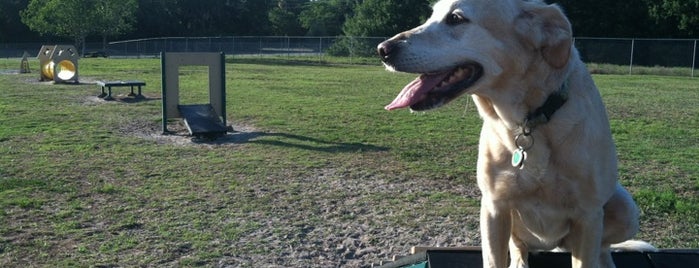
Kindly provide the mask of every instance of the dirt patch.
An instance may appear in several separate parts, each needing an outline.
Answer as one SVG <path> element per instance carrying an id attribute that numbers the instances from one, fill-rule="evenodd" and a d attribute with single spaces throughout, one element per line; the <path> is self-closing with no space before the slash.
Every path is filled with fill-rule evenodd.
<path id="1" fill-rule="evenodd" d="M 254 222 L 261 225 L 256 231 L 246 234 L 230 247 L 237 248 L 249 248 L 255 246 L 267 250 L 257 253 L 251 249 L 243 254 L 225 257 L 218 263 L 225 267 L 370 267 L 390 260 L 395 256 L 407 255 L 411 246 L 452 246 L 477 245 L 477 212 L 465 214 L 457 212 L 442 216 L 429 214 L 452 201 L 436 201 L 423 196 L 425 188 L 434 193 L 477 198 L 478 192 L 455 181 L 450 182 L 424 179 L 395 181 L 384 174 L 375 174 L 328 168 L 303 178 L 287 179 L 289 183 L 296 183 L 308 186 L 303 189 L 303 202 L 290 200 L 293 193 L 278 191 L 273 187 L 262 187 L 250 194 L 252 199 L 269 197 L 273 211 L 257 211 L 237 220 L 248 222 Z M 395 202 L 401 202 L 400 211 L 395 210 Z M 414 197 L 414 201 L 405 201 Z"/>
<path id="2" fill-rule="evenodd" d="M 18 70 L 14 70 L 0 69 L 0 75 L 9 75 L 20 74 L 20 71 Z"/>
<path id="3" fill-rule="evenodd" d="M 448 212 L 445 216 L 424 214 L 426 211 L 443 209 L 452 205 L 453 200 L 440 201 L 438 196 L 432 200 L 426 192 L 442 195 L 462 196 L 466 199 L 477 199 L 479 195 L 477 190 L 456 180 L 444 180 L 414 179 L 396 180 L 394 176 L 381 173 L 369 173 L 359 169 L 325 168 L 303 177 L 281 177 L 262 182 L 246 195 L 235 197 L 242 202 L 260 202 L 254 200 L 270 200 L 270 210 L 252 211 L 243 217 L 236 218 L 237 224 L 244 226 L 249 224 L 260 225 L 255 230 L 242 236 L 228 247 L 235 249 L 233 254 L 222 257 L 216 264 L 220 267 L 369 267 L 390 261 L 394 256 L 407 255 L 411 246 L 461 246 L 478 244 L 477 211 Z M 181 120 L 175 120 L 168 125 L 171 134 L 162 134 L 159 126 L 147 121 L 135 121 L 124 125 L 117 130 L 124 135 L 130 135 L 164 144 L 211 147 L 226 146 L 238 146 L 252 140 L 276 134 L 263 132 L 251 126 L 233 125 L 234 131 L 213 140 L 203 141 L 190 137 Z M 299 193 L 289 192 L 277 184 L 302 186 Z M 394 211 L 396 201 L 402 203 L 400 211 Z M 179 261 L 176 257 L 172 262 L 173 266 Z M 471 205 L 462 204 L 465 208 Z"/>
<path id="4" fill-rule="evenodd" d="M 253 231 L 245 232 L 232 242 L 224 239 L 211 241 L 219 247 L 228 249 L 226 255 L 217 260 L 216 267 L 368 267 L 389 261 L 395 256 L 407 255 L 411 246 L 453 246 L 478 245 L 478 212 L 465 209 L 460 211 L 434 212 L 454 207 L 473 207 L 473 204 L 453 204 L 461 200 L 476 200 L 479 195 L 476 189 L 457 180 L 433 180 L 425 178 L 399 178 L 406 175 L 365 171 L 360 168 L 330 167 L 319 169 L 302 177 L 278 175 L 249 186 L 250 192 L 236 196 L 236 204 L 217 204 L 224 207 L 269 200 L 269 210 L 255 210 L 235 219 L 237 226 L 256 226 Z M 166 145 L 206 147 L 233 147 L 255 142 L 299 147 L 310 146 L 315 150 L 326 150 L 334 152 L 355 151 L 360 145 L 365 152 L 381 152 L 387 149 L 361 144 L 345 144 L 328 142 L 294 134 L 265 132 L 253 126 L 233 124 L 231 132 L 214 139 L 200 139 L 190 136 L 182 120 L 178 119 L 168 122 L 169 133 L 163 134 L 161 122 L 147 119 L 134 119 L 119 125 L 115 134 L 143 139 Z M 161 264 L 178 265 L 182 259 L 191 254 L 191 245 L 174 245 L 173 255 Z M 82 101 L 86 105 L 120 105 L 126 96 L 118 96 L 116 101 L 105 101 L 95 96 L 88 96 Z M 286 185 L 298 185 L 297 192 Z"/>
<path id="5" fill-rule="evenodd" d="M 264 133 L 251 126 L 236 124 L 230 125 L 231 130 L 224 135 L 213 137 L 195 137 L 191 136 L 182 120 L 173 120 L 168 123 L 168 133 L 163 133 L 162 126 L 151 121 L 143 120 L 132 120 L 121 125 L 116 131 L 120 134 L 126 136 L 133 136 L 144 139 L 154 141 L 159 144 L 170 144 L 184 146 L 233 146 L 238 145 L 255 138 L 265 135 Z M 108 102 L 95 97 L 90 97 L 88 101 L 95 103 L 103 103 Z"/>

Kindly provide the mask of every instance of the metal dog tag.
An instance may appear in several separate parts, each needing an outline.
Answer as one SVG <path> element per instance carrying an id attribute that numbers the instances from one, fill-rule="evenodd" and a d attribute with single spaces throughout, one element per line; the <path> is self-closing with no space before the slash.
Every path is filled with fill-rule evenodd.
<path id="1" fill-rule="evenodd" d="M 518 168 L 522 169 L 523 167 L 524 162 L 526 158 L 526 154 L 525 150 L 521 147 L 518 148 L 518 149 L 514 151 L 512 157 L 511 162 L 512 166 Z"/>

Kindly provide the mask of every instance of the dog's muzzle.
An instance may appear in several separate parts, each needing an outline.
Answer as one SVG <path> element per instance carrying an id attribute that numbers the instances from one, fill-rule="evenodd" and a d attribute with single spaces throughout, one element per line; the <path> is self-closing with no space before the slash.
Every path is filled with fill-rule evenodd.
<path id="1" fill-rule="evenodd" d="M 407 34 L 401 33 L 392 38 L 381 43 L 377 47 L 377 51 L 380 57 L 383 62 L 390 65 L 390 62 L 393 57 L 393 53 L 401 42 L 405 42 Z"/>
<path id="2" fill-rule="evenodd" d="M 417 79 L 405 86 L 392 103 L 385 107 L 386 110 L 391 110 L 409 107 L 413 110 L 418 111 L 433 109 L 441 106 L 453 100 L 468 91 L 468 89 L 476 83 L 483 73 L 483 69 L 481 65 L 475 62 L 466 62 L 450 68 L 446 71 L 438 70 L 421 74 Z M 398 71 L 404 71 L 400 66 L 396 66 L 395 62 L 399 60 L 400 54 L 401 44 L 405 44 L 405 38 L 401 34 L 391 39 L 378 44 L 377 51 L 382 61 L 388 66 Z"/>

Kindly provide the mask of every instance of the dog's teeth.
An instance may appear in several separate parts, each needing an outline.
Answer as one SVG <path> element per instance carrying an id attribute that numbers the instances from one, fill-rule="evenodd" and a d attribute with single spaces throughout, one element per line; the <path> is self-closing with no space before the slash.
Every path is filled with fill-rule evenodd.
<path id="1" fill-rule="evenodd" d="M 456 81 L 461 79 L 461 74 L 460 69 L 459 69 L 450 76 L 449 81 L 450 84 L 456 82 Z"/>
<path id="2" fill-rule="evenodd" d="M 468 78 L 474 74 L 472 73 L 474 73 L 472 69 L 467 67 L 459 67 L 461 68 L 456 68 L 449 76 L 445 78 L 439 83 L 434 87 L 437 88 L 441 88 L 451 84 L 453 84 L 457 82 L 466 78 Z"/>
<path id="3" fill-rule="evenodd" d="M 464 77 L 468 77 L 472 76 L 473 72 L 474 73 L 472 69 L 468 68 L 469 69 L 462 69 L 462 76 Z"/>
<path id="4" fill-rule="evenodd" d="M 464 71 L 464 69 L 460 68 L 458 69 L 454 72 L 454 76 L 462 77 L 461 76 L 463 75 Z"/>
<path id="5" fill-rule="evenodd" d="M 464 77 L 470 77 L 468 78 L 472 77 L 475 72 L 473 68 L 469 68 L 467 69 L 462 69 L 464 74 Z"/>

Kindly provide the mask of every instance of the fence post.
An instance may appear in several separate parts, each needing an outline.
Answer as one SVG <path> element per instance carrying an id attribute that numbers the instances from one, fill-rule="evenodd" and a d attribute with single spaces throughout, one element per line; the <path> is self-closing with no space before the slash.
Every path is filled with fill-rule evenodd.
<path id="1" fill-rule="evenodd" d="M 319 54 L 319 63 L 322 63 L 322 41 L 323 37 L 318 37 L 319 39 L 318 56 Z"/>
<path id="2" fill-rule="evenodd" d="M 350 64 L 352 64 L 353 54 L 354 54 L 353 51 L 354 37 L 349 37 L 350 47 Z"/>
<path id="3" fill-rule="evenodd" d="M 692 66 L 691 77 L 694 77 L 695 67 L 696 62 L 697 46 L 697 41 L 695 38 L 694 43 L 694 47 L 692 61 Z"/>
<path id="4" fill-rule="evenodd" d="M 634 55 L 634 51 L 635 39 L 631 39 L 631 52 L 630 59 L 629 70 L 629 74 L 632 74 L 632 70 Z"/>

